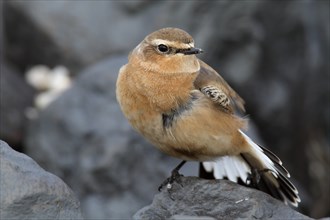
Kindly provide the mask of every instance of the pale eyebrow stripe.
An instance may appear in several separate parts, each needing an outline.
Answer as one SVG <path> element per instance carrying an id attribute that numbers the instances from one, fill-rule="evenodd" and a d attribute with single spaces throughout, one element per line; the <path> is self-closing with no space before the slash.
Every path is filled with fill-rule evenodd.
<path id="1" fill-rule="evenodd" d="M 194 47 L 194 43 L 193 42 L 188 44 L 184 43 L 170 41 L 162 39 L 156 39 L 151 41 L 151 44 L 156 45 L 162 44 L 167 45 L 171 47 L 177 48 L 188 49 Z"/>

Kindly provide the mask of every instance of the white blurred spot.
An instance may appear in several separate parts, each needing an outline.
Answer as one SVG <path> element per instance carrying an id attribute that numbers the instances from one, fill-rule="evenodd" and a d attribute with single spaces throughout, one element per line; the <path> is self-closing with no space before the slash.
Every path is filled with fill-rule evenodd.
<path id="1" fill-rule="evenodd" d="M 67 68 L 63 66 L 57 66 L 53 69 L 43 65 L 37 65 L 30 69 L 26 74 L 26 79 L 28 83 L 40 92 L 35 96 L 35 107 L 40 110 L 46 107 L 57 98 L 62 93 L 71 86 L 71 79 L 69 75 L 69 72 Z M 31 115 L 31 111 L 29 115 L 27 116 Z"/>

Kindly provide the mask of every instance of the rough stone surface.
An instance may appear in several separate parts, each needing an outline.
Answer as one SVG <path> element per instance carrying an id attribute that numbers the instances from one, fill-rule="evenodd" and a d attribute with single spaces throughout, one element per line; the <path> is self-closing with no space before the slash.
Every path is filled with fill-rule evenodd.
<path id="1" fill-rule="evenodd" d="M 196 216 L 180 215 L 174 215 L 172 216 L 171 216 L 170 220 L 216 220 L 216 219 L 211 217 L 205 216 Z"/>
<path id="2" fill-rule="evenodd" d="M 0 210 L 0 218 L 3 219 L 82 219 L 79 202 L 69 187 L 60 179 L 56 176 L 43 170 L 38 164 L 29 157 L 12 149 L 4 142 L 0 140 Z"/>
<path id="3" fill-rule="evenodd" d="M 182 177 L 177 181 L 180 183 L 174 183 L 171 190 L 164 189 L 154 197 L 152 204 L 138 211 L 133 217 L 135 219 L 202 219 L 290 219 L 312 219 L 288 207 L 283 203 L 260 191 L 238 185 L 232 182 L 224 180 L 205 180 L 194 177 Z"/>

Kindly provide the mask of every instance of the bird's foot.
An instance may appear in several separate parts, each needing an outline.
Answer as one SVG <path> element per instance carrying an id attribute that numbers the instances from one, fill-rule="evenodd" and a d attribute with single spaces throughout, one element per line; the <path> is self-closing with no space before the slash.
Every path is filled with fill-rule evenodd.
<path id="1" fill-rule="evenodd" d="M 248 176 L 245 183 L 247 184 L 245 185 L 257 187 L 260 181 L 261 177 L 262 174 L 268 172 L 274 172 L 273 170 L 269 169 L 257 170 L 259 169 L 252 169 L 250 174 Z"/>
<path id="2" fill-rule="evenodd" d="M 179 165 L 172 170 L 171 175 L 171 176 L 164 181 L 159 187 L 158 190 L 161 191 L 161 190 L 165 185 L 169 194 L 169 196 L 173 201 L 174 199 L 171 194 L 172 184 L 175 182 L 179 183 L 182 187 L 183 186 L 181 182 L 181 181 L 180 177 L 184 176 L 179 173 L 180 168 L 187 162 L 185 160 L 181 161 Z"/>
<path id="3" fill-rule="evenodd" d="M 172 188 L 172 183 L 176 181 L 180 179 L 178 178 L 182 176 L 183 175 L 179 174 L 179 169 L 180 171 L 181 167 L 187 162 L 185 160 L 181 161 L 173 170 L 172 169 L 171 176 L 164 181 L 159 187 L 158 190 L 161 191 L 161 188 L 165 186 L 166 185 L 168 190 Z M 180 183 L 179 181 L 180 185 L 183 185 Z"/>
<path id="4" fill-rule="evenodd" d="M 182 187 L 182 184 L 180 180 L 180 177 L 184 176 L 177 171 L 179 170 L 173 170 L 170 177 L 169 177 L 165 180 L 163 182 L 158 188 L 159 191 L 161 191 L 161 190 L 165 185 L 167 189 L 167 190 L 171 190 L 172 188 L 172 184 L 175 182 L 179 183 Z"/>

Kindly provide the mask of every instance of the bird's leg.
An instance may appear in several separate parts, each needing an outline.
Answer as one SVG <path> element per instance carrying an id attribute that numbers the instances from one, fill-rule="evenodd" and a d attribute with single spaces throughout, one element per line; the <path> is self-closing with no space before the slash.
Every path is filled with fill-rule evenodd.
<path id="1" fill-rule="evenodd" d="M 251 170 L 251 174 L 249 174 L 246 180 L 246 185 L 252 186 L 251 185 L 254 187 L 257 187 L 259 183 L 261 178 L 261 174 L 265 173 L 266 172 L 274 172 L 273 170 L 269 169 L 257 170 L 259 169 L 254 168 L 252 169 Z"/>
<path id="2" fill-rule="evenodd" d="M 179 179 L 179 177 L 183 176 L 179 173 L 180 168 L 187 162 L 184 160 L 182 161 L 172 170 L 171 175 L 171 176 L 164 181 L 159 187 L 158 190 L 161 191 L 161 188 L 165 186 L 168 188 L 166 189 L 171 189 L 172 187 L 172 183 Z"/>

